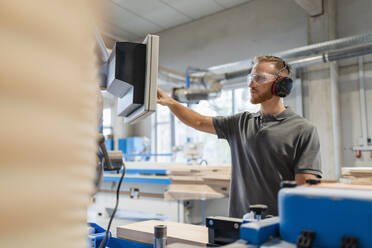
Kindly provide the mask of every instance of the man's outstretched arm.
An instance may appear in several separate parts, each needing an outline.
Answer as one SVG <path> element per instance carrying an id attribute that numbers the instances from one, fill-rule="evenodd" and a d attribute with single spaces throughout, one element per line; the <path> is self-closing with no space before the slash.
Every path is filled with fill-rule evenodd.
<path id="1" fill-rule="evenodd" d="M 212 117 L 205 116 L 201 115 L 177 102 L 177 101 L 167 95 L 165 92 L 158 88 L 157 93 L 158 98 L 157 103 L 161 104 L 161 105 L 169 107 L 173 114 L 175 114 L 183 123 L 200 131 L 207 132 L 207 133 L 216 134 L 216 132 L 213 123 Z"/>
<path id="2" fill-rule="evenodd" d="M 296 173 L 295 178 L 297 185 L 301 185 L 306 184 L 306 180 L 309 179 L 314 179 L 319 178 L 316 175 L 312 174 L 297 174 Z"/>

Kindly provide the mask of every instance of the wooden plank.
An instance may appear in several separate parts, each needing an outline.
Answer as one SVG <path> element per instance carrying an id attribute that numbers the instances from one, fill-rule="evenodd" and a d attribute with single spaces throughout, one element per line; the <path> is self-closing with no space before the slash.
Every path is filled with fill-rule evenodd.
<path id="1" fill-rule="evenodd" d="M 353 189 L 361 189 L 372 190 L 372 185 L 361 185 L 353 184 L 335 183 L 320 183 L 320 184 L 312 186 L 309 187 L 327 187 L 336 188 Z"/>
<path id="2" fill-rule="evenodd" d="M 343 168 L 342 169 L 342 176 L 341 180 L 348 183 L 352 184 L 361 185 L 372 185 L 372 167 L 345 167 Z"/>
<path id="3" fill-rule="evenodd" d="M 220 175 L 216 174 L 218 175 L 211 175 L 203 176 L 202 178 L 205 184 L 207 185 L 217 192 L 220 193 L 225 194 L 223 195 L 228 196 L 230 189 L 230 179 L 231 175 Z"/>
<path id="4" fill-rule="evenodd" d="M 218 192 L 211 187 L 207 185 L 203 184 L 171 184 L 167 192 L 163 195 L 166 200 L 198 200 L 215 199 L 222 198 L 226 197 L 226 195 Z"/>
<path id="5" fill-rule="evenodd" d="M 372 167 L 345 167 L 343 168 L 342 169 L 342 175 L 345 176 L 363 177 L 372 177 Z"/>
<path id="6" fill-rule="evenodd" d="M 208 175 L 202 176 L 203 180 L 206 181 L 211 181 L 222 182 L 226 183 L 230 182 L 231 175 L 229 174 L 212 174 Z"/>
<path id="7" fill-rule="evenodd" d="M 199 246 L 204 248 L 208 242 L 208 229 L 204 226 L 200 226 L 166 221 L 148 220 L 150 221 L 139 222 L 130 224 L 123 226 L 119 226 L 117 229 L 117 237 L 123 239 L 134 241 L 147 244 L 153 244 L 154 234 L 154 226 L 159 225 L 167 225 L 167 243 L 170 244 L 175 243 L 179 243 Z"/>
<path id="8" fill-rule="evenodd" d="M 204 181 L 201 177 L 197 176 L 170 176 L 170 181 L 171 179 L 172 184 L 204 184 Z"/>

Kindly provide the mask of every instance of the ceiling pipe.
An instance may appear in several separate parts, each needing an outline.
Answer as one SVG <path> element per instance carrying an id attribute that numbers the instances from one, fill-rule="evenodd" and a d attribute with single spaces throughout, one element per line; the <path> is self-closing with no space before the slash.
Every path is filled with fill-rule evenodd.
<path id="1" fill-rule="evenodd" d="M 295 68 L 299 68 L 322 63 L 326 63 L 354 57 L 356 57 L 372 53 L 372 42 L 367 44 L 348 48 L 340 49 L 333 51 L 327 52 L 320 55 L 316 55 L 312 56 L 297 58 L 299 59 L 290 60 L 289 59 L 287 63 L 291 66 Z M 250 73 L 253 63 L 251 66 L 247 69 L 224 74 L 226 79 L 232 79 L 240 77 L 245 77 Z"/>
<path id="2" fill-rule="evenodd" d="M 372 43 L 372 33 L 369 33 L 333 40 L 296 48 L 272 54 L 287 60 L 294 58 L 296 58 L 297 67 L 302 67 L 323 62 L 322 55 L 327 52 L 332 57 L 333 53 L 329 51 L 333 50 L 347 48 Z M 253 63 L 252 59 L 215 66 L 208 68 L 209 71 L 218 74 L 223 74 L 228 79 L 246 76 L 251 70 Z M 172 71 L 163 67 L 159 69 L 159 74 L 166 75 L 166 77 L 175 81 L 180 81 L 185 82 L 185 74 Z M 190 75 L 196 79 L 202 78 L 197 73 Z"/>
<path id="3" fill-rule="evenodd" d="M 344 38 L 338 39 L 319 43 L 301 47 L 292 49 L 285 51 L 272 54 L 273 55 L 287 60 L 293 58 L 306 57 L 312 55 L 319 55 L 320 53 L 329 52 L 329 51 L 339 49 L 366 44 L 372 42 L 372 33 L 368 33 Z M 211 72 L 218 74 L 223 73 L 234 73 L 238 71 L 249 71 L 253 63 L 253 59 L 249 59 L 236 62 L 215 66 L 208 68 Z"/>
<path id="4" fill-rule="evenodd" d="M 287 60 L 289 65 L 296 68 L 304 67 L 316 64 L 325 63 L 372 53 L 372 32 L 367 34 L 359 35 L 320 43 L 293 49 L 286 51 L 273 54 L 275 56 L 281 57 Z M 205 82 L 211 87 L 205 89 L 195 88 L 183 89 L 185 88 L 178 88 L 173 91 L 174 97 L 184 102 L 197 101 L 197 99 L 209 99 L 218 96 L 222 86 L 219 82 L 247 76 L 251 71 L 253 64 L 253 59 L 212 67 L 208 69 L 208 74 L 199 72 L 190 74 L 190 81 L 199 86 Z M 176 72 L 162 67 L 159 71 L 160 78 L 175 84 L 184 84 L 186 80 L 185 74 Z"/>

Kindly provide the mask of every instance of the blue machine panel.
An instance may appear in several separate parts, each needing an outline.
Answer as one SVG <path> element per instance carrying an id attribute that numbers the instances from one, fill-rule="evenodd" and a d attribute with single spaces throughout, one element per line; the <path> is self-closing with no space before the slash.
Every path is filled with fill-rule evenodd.
<path id="1" fill-rule="evenodd" d="M 137 177 L 124 177 L 123 182 L 142 183 L 162 184 L 171 184 L 171 180 L 168 178 L 155 178 Z M 116 177 L 107 175 L 105 175 L 103 179 L 104 182 L 118 182 L 120 179 L 120 177 Z"/>
<path id="2" fill-rule="evenodd" d="M 106 139 L 105 142 L 106 149 L 109 151 L 113 151 L 114 149 L 114 140 L 112 139 Z"/>
<path id="3" fill-rule="evenodd" d="M 371 190 L 340 189 L 336 188 L 312 187 L 298 187 L 294 188 L 288 188 L 282 189 L 279 193 L 280 238 L 291 243 L 295 243 L 302 230 L 306 230 L 315 232 L 315 238 L 313 242 L 313 247 L 340 247 L 343 237 L 346 236 L 358 238 L 359 242 L 358 248 L 371 247 L 372 243 L 372 194 Z"/>
<path id="4" fill-rule="evenodd" d="M 279 227 L 279 218 L 277 217 L 272 217 L 274 218 L 264 219 L 260 221 L 252 221 L 252 222 L 241 225 L 240 230 L 240 238 L 246 241 L 247 241 L 248 244 L 261 245 L 267 241 L 272 237 L 276 237 L 278 233 Z"/>
<path id="5" fill-rule="evenodd" d="M 120 150 L 123 152 L 124 156 L 127 154 L 137 154 L 143 152 L 144 148 L 143 140 L 142 137 L 130 137 L 128 138 L 118 139 L 118 150 Z M 127 157 L 126 156 L 127 160 L 132 160 L 135 158 Z"/>

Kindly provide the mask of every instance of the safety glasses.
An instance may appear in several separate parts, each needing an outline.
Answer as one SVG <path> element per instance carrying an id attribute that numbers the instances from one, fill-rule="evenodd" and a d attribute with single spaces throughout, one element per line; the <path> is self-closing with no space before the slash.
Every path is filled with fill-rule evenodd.
<path id="1" fill-rule="evenodd" d="M 252 73 L 254 74 L 249 74 L 247 79 L 249 84 L 253 81 L 259 84 L 262 84 L 274 81 L 276 77 L 275 75 L 267 73 Z"/>

